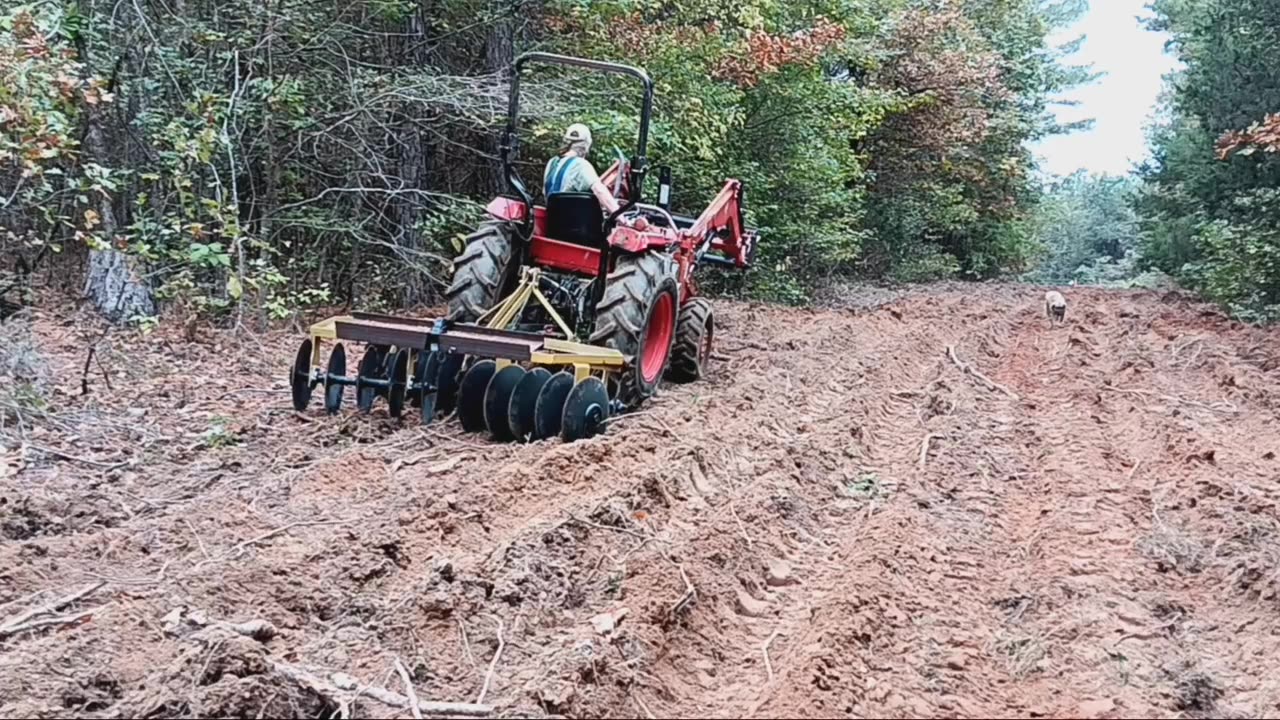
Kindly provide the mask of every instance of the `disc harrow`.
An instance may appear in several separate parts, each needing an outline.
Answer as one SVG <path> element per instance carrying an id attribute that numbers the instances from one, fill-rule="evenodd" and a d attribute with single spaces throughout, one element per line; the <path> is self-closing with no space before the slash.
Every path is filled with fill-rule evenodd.
<path id="1" fill-rule="evenodd" d="M 455 413 L 464 431 L 488 434 L 493 440 L 527 442 L 559 437 L 568 443 L 603 433 L 611 416 L 621 409 L 609 399 L 605 384 L 610 373 L 621 369 L 625 361 L 618 351 L 530 333 L 439 320 L 423 321 L 370 313 L 354 313 L 317 322 L 299 348 L 290 375 L 293 405 L 298 412 L 306 410 L 315 387 L 324 387 L 324 408 L 331 416 L 341 411 L 345 389 L 354 387 L 358 412 L 370 414 L 380 399 L 386 403 L 388 416 L 401 420 L 407 403 L 419 409 L 419 421 L 425 425 Z M 354 375 L 347 375 L 347 345 L 362 342 L 366 347 Z M 326 362 L 322 362 L 325 341 L 333 342 Z"/>

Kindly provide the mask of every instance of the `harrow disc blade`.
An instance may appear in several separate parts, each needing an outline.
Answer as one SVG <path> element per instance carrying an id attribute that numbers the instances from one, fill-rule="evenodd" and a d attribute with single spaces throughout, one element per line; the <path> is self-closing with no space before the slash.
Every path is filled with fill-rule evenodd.
<path id="1" fill-rule="evenodd" d="M 357 406 L 360 411 L 367 414 L 371 410 L 374 400 L 377 395 L 377 389 L 364 383 L 367 379 L 383 379 L 382 370 L 385 360 L 381 349 L 377 346 L 370 345 L 367 349 L 360 362 L 358 368 L 356 382 L 356 392 Z"/>
<path id="2" fill-rule="evenodd" d="M 414 385 L 421 384 L 426 376 L 427 367 L 430 357 L 434 354 L 424 351 L 420 351 L 415 354 L 413 365 L 413 370 L 408 397 L 411 406 L 419 409 L 421 400 L 421 393 L 413 389 Z"/>
<path id="3" fill-rule="evenodd" d="M 420 408 L 422 425 L 430 424 L 435 417 L 437 402 L 437 384 L 440 371 L 440 364 L 441 356 L 437 353 L 424 353 L 425 361 L 422 365 L 422 371 L 419 377 L 420 388 L 417 393 L 418 403 Z"/>
<path id="4" fill-rule="evenodd" d="M 380 371 L 382 378 L 387 379 L 394 378 L 394 368 L 398 352 L 398 348 L 393 346 L 382 349 L 382 365 Z M 389 388 L 378 388 L 378 394 L 388 397 L 389 392 Z"/>
<path id="5" fill-rule="evenodd" d="M 309 403 L 312 389 L 310 380 L 313 345 L 312 340 L 308 338 L 302 342 L 297 353 L 290 374 L 290 384 L 294 409 L 300 412 L 305 410 Z"/>
<path id="6" fill-rule="evenodd" d="M 324 383 L 325 391 L 325 408 L 330 415 L 334 415 L 340 410 L 345 386 L 334 380 L 345 376 L 346 368 L 346 358 L 345 349 L 343 343 L 337 343 L 330 354 Z"/>
<path id="7" fill-rule="evenodd" d="M 407 376 L 409 353 L 408 349 L 401 349 L 392 356 L 390 377 L 391 381 L 388 393 L 389 413 L 392 418 L 400 418 L 403 409 L 407 386 Z"/>
<path id="8" fill-rule="evenodd" d="M 460 354 L 437 353 L 440 358 L 436 381 L 437 388 L 436 407 L 439 413 L 446 416 L 453 411 L 456 407 L 464 356 Z"/>
<path id="9" fill-rule="evenodd" d="M 539 367 L 528 371 L 515 387 L 512 393 L 507 413 L 509 427 L 515 439 L 524 441 L 534 434 L 534 423 L 536 402 L 542 389 L 552 376 L 550 372 L 544 368 Z"/>
<path id="10" fill-rule="evenodd" d="M 457 395 L 457 407 L 459 419 L 464 430 L 471 432 L 478 432 L 485 429 L 484 400 L 488 384 L 496 373 L 496 361 L 486 359 L 475 363 L 464 375 L 459 385 Z"/>
<path id="11" fill-rule="evenodd" d="M 528 372 L 522 367 L 517 365 L 509 365 L 496 373 L 486 388 L 483 411 L 485 423 L 493 439 L 506 442 L 515 438 L 508 420 L 508 411 L 513 391 Z"/>
<path id="12" fill-rule="evenodd" d="M 561 435 L 564 441 L 568 443 L 594 436 L 604 430 L 609 414 L 609 397 L 605 385 L 601 379 L 593 376 L 585 379 L 573 387 L 568 394 L 563 410 Z"/>
<path id="13" fill-rule="evenodd" d="M 566 399 L 574 385 L 574 376 L 568 372 L 561 372 L 552 376 L 543 386 L 535 402 L 534 419 L 534 430 L 531 439 L 536 440 L 553 437 L 560 434 L 563 414 Z"/>

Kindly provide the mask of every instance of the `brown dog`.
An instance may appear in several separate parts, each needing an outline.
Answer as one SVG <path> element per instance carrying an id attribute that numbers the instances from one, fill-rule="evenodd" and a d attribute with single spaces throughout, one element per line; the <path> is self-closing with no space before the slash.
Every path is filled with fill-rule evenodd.
<path id="1" fill-rule="evenodd" d="M 1065 298 L 1057 291 L 1048 291 L 1045 296 L 1045 309 L 1046 315 L 1050 320 L 1051 327 L 1055 326 L 1055 322 L 1060 323 L 1065 322 L 1066 302 Z"/>

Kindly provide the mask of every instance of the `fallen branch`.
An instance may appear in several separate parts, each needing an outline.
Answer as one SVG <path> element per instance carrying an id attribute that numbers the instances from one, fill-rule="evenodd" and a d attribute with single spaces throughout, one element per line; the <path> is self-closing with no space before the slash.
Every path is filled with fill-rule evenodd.
<path id="1" fill-rule="evenodd" d="M 6 635 L 19 631 L 15 629 L 33 618 L 59 610 L 95 592 L 107 583 L 99 582 L 71 594 L 15 616 L 0 624 L 0 635 Z"/>
<path id="2" fill-rule="evenodd" d="M 274 671 L 314 692 L 336 705 L 341 705 L 344 693 L 358 693 L 397 709 L 406 707 L 409 698 L 384 688 L 365 687 L 354 677 L 341 673 L 331 673 L 326 680 L 302 668 L 284 663 L 273 662 L 272 667 Z M 480 704 L 429 701 L 418 701 L 417 710 L 425 715 L 487 717 L 493 715 L 494 707 Z"/>
<path id="3" fill-rule="evenodd" d="M 498 647 L 492 659 L 485 677 L 481 690 L 477 699 L 476 704 L 481 704 L 486 696 L 497 664 L 505 647 L 505 643 L 503 635 L 503 623 L 499 618 L 497 621 L 497 631 Z"/>
<path id="4" fill-rule="evenodd" d="M 1017 394 L 1006 387 L 994 382 L 990 378 L 971 366 L 960 361 L 956 354 L 953 346 L 947 346 L 947 353 L 952 362 L 965 374 L 971 375 L 979 380 L 989 389 L 994 391 L 998 391 L 1016 400 L 1019 399 Z"/>
<path id="5" fill-rule="evenodd" d="M 407 695 L 407 704 L 415 720 L 422 720 L 422 714 L 418 706 L 419 702 L 409 674 L 407 670 L 399 658 L 395 658 L 395 667 L 397 672 L 400 676 Z"/>
<path id="6" fill-rule="evenodd" d="M 781 630 L 775 630 L 762 645 L 762 650 L 765 666 L 767 672 L 768 682 L 771 683 L 774 679 L 774 673 L 769 653 L 769 648 L 772 643 L 780 634 Z"/>

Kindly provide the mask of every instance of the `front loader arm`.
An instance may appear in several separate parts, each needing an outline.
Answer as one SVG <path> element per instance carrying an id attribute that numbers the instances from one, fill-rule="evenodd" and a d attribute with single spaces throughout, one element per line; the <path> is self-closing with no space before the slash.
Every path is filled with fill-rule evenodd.
<path id="1" fill-rule="evenodd" d="M 709 245 L 698 259 L 743 269 L 750 265 L 754 257 L 756 233 L 745 227 L 743 216 L 743 184 L 737 180 L 729 180 L 708 207 L 686 232 L 701 244 L 709 239 Z"/>

